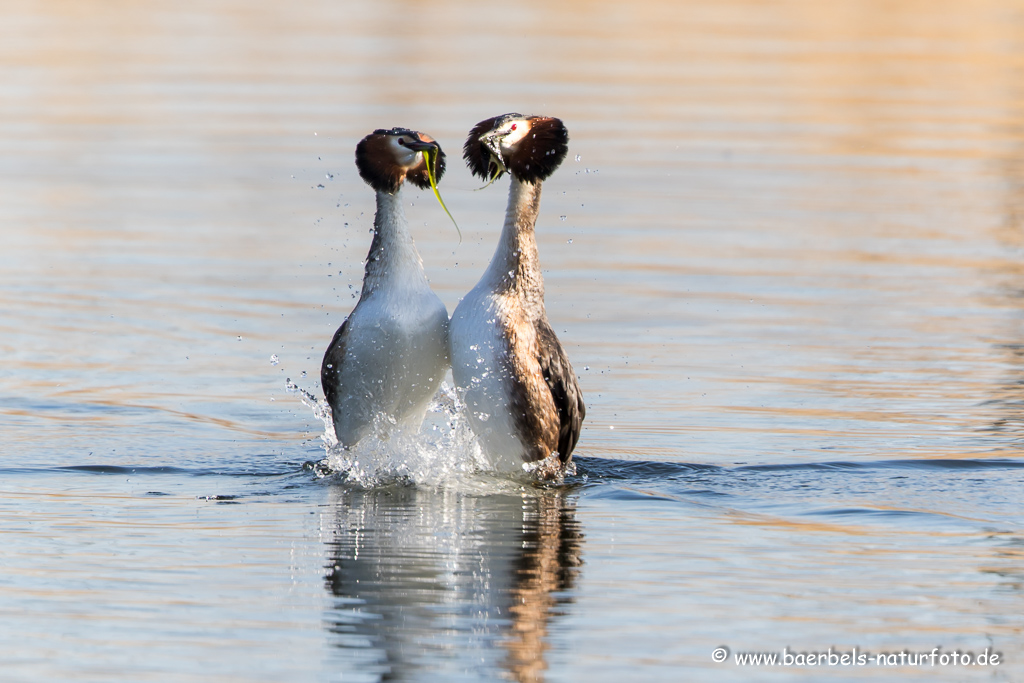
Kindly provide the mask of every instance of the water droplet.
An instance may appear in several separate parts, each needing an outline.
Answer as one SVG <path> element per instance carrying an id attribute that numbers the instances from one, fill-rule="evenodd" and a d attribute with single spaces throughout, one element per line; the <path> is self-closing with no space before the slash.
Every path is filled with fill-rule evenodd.
<path id="1" fill-rule="evenodd" d="M 276 354 L 272 354 L 270 357 L 270 362 L 272 366 L 275 366 L 279 364 L 279 358 Z"/>
<path id="2" fill-rule="evenodd" d="M 300 376 L 304 378 L 307 377 L 307 373 L 306 371 L 302 371 Z"/>
<path id="3" fill-rule="evenodd" d="M 573 243 L 573 239 L 571 238 L 570 237 L 567 241 L 568 244 L 572 244 Z"/>
<path id="4" fill-rule="evenodd" d="M 325 189 L 325 185 L 321 184 L 316 185 L 317 189 Z"/>
<path id="5" fill-rule="evenodd" d="M 559 217 L 561 221 L 565 221 L 567 218 L 567 216 L 566 215 L 562 215 Z"/>
<path id="6" fill-rule="evenodd" d="M 237 341 L 239 341 L 239 342 L 243 340 L 243 338 L 240 334 L 238 337 L 237 335 Z"/>
<path id="7" fill-rule="evenodd" d="M 581 155 L 577 154 L 576 156 L 575 154 L 575 161 L 579 162 L 580 160 L 581 162 Z"/>

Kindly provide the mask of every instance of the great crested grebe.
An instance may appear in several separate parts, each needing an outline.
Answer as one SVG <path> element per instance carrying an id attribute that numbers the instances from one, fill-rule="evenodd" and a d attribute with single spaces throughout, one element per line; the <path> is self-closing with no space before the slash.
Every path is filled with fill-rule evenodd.
<path id="1" fill-rule="evenodd" d="M 418 429 L 430 400 L 445 375 L 448 364 L 447 341 L 448 318 L 446 308 L 428 285 L 421 259 L 410 233 L 402 204 L 402 186 L 405 179 L 420 188 L 431 188 L 431 175 L 438 180 L 445 171 L 445 155 L 436 141 L 426 134 L 402 128 L 378 130 L 364 138 L 356 147 L 356 163 L 361 177 L 376 191 L 376 214 L 360 297 L 354 309 L 337 331 L 322 361 L 321 382 L 332 413 L 335 436 L 342 446 L 350 448 L 378 426 L 386 431 L 392 422 L 406 428 Z"/>
<path id="2" fill-rule="evenodd" d="M 494 179 L 507 171 L 512 178 L 503 229 L 490 264 L 476 286 L 459 303 L 449 324 L 450 353 L 454 382 L 463 391 L 470 423 L 485 452 L 494 464 L 505 469 L 520 469 L 524 463 L 543 461 L 539 474 L 544 477 L 556 476 L 568 466 L 585 416 L 585 407 L 573 368 L 548 321 L 544 303 L 544 289 L 535 236 L 542 182 L 558 168 L 567 153 L 568 134 L 562 122 L 556 118 L 510 114 L 481 121 L 472 129 L 464 147 L 464 157 L 471 171 L 484 180 Z"/>

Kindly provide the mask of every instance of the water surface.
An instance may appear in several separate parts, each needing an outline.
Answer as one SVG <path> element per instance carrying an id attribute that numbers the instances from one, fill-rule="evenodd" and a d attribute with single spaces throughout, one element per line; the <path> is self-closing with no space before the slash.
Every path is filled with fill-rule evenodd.
<path id="1" fill-rule="evenodd" d="M 6 9 L 0 39 L 0 656 L 5 681 L 558 680 L 1020 679 L 1023 675 L 1024 484 L 1024 319 L 1023 10 L 1014 2 L 702 2 L 470 4 L 462 2 L 271 5 L 220 1 L 175 3 L 16 3 Z M 570 156 L 545 187 L 538 233 L 550 317 L 578 372 L 588 407 L 575 476 L 557 488 L 458 473 L 459 447 L 427 448 L 407 482 L 358 487 L 303 466 L 323 458 L 322 425 L 287 382 L 317 394 L 321 354 L 358 294 L 374 201 L 351 162 L 355 143 L 373 128 L 405 125 L 431 133 L 449 154 L 441 189 L 465 236 L 463 243 L 428 192 L 408 192 L 408 212 L 432 285 L 451 310 L 487 264 L 502 220 L 505 184 L 481 190 L 458 159 L 465 134 L 477 120 L 512 110 L 560 116 L 571 131 Z M 747 667 L 711 659 L 716 646 L 731 651 L 999 651 L 999 667 Z"/>

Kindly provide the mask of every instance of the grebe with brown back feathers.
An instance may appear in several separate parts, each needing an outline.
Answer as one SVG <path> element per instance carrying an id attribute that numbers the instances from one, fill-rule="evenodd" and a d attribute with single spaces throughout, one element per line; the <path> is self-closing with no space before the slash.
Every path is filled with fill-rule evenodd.
<path id="1" fill-rule="evenodd" d="M 492 463 L 504 469 L 521 469 L 524 463 L 543 461 L 538 474 L 549 479 L 560 474 L 569 466 L 585 414 L 585 407 L 573 368 L 548 321 L 544 303 L 544 287 L 535 236 L 542 182 L 558 168 L 567 153 L 568 134 L 562 122 L 556 118 L 507 114 L 480 122 L 472 129 L 464 147 L 464 157 L 471 171 L 484 180 L 493 180 L 507 171 L 512 179 L 503 229 L 493 258 L 477 285 L 464 297 L 455 310 L 449 325 L 450 355 L 454 381 L 464 395 L 469 422 Z"/>
<path id="2" fill-rule="evenodd" d="M 445 306 L 430 288 L 424 272 L 422 261 L 410 234 L 402 203 L 402 184 L 406 180 L 423 189 L 431 188 L 431 175 L 439 180 L 445 169 L 444 152 L 429 135 L 402 128 L 376 130 L 361 141 L 356 148 L 356 163 L 361 177 L 376 191 L 376 214 L 360 297 L 354 309 L 337 331 L 323 359 L 320 380 L 332 413 L 335 436 L 342 447 L 352 447 L 377 427 L 386 430 L 393 424 L 417 430 L 448 366 L 447 341 L 448 318 Z"/>

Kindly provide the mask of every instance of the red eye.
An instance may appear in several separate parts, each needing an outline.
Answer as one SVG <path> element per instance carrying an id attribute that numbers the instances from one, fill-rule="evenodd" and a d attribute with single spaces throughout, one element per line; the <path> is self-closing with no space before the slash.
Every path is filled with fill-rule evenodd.
<path id="1" fill-rule="evenodd" d="M 511 125 L 510 131 L 515 131 L 517 128 L 517 123 L 516 125 L 515 123 Z"/>

